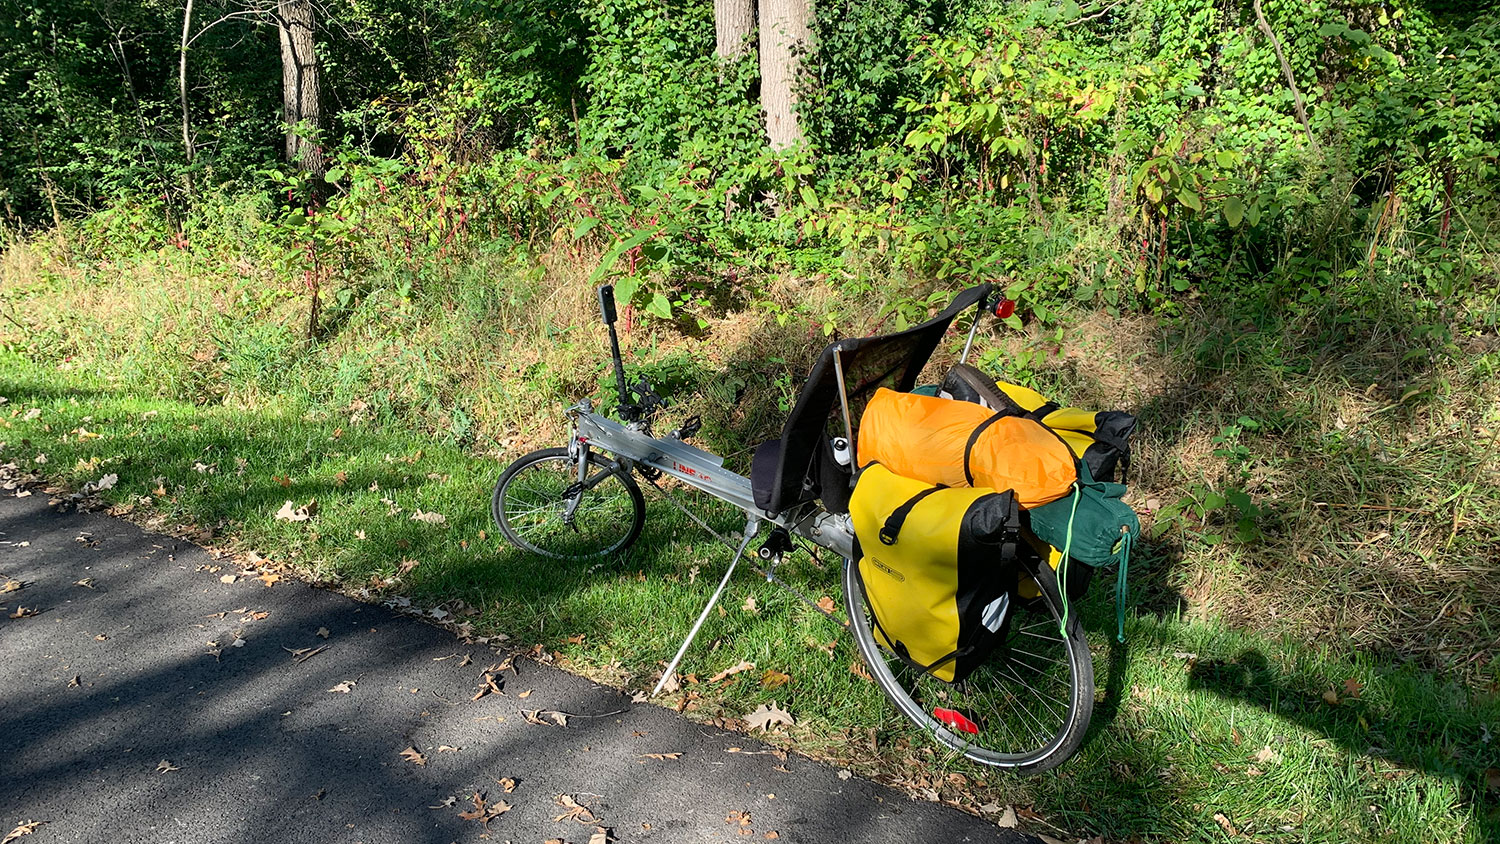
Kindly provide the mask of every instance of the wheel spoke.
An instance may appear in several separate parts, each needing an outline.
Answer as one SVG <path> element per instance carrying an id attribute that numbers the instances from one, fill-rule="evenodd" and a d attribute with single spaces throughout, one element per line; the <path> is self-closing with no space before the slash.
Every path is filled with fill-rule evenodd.
<path id="1" fill-rule="evenodd" d="M 1067 636 L 1059 636 L 1061 599 L 1050 571 L 1035 572 L 1043 597 L 1028 608 L 1039 616 L 1014 620 L 1007 641 L 961 682 L 952 686 L 914 669 L 876 644 L 854 563 L 848 563 L 845 576 L 846 603 L 855 640 L 877 683 L 905 717 L 922 727 L 928 735 L 947 748 L 979 763 L 1030 772 L 1055 768 L 1075 752 L 1084 735 L 1093 706 L 1093 695 L 1077 694 L 1077 688 L 1092 689 L 1092 661 L 1076 619 L 1069 625 Z M 978 735 L 939 723 L 933 711 L 938 707 L 957 710 L 979 725 Z"/>
<path id="2" fill-rule="evenodd" d="M 495 493 L 494 516 L 503 533 L 523 548 L 552 558 L 580 559 L 601 555 L 623 548 L 639 534 L 643 503 L 628 474 L 590 454 L 589 471 L 580 491 L 571 497 L 564 494 L 570 489 L 577 489 L 578 460 L 561 450 L 523 458 L 507 471 Z M 571 504 L 572 516 L 564 518 Z"/>

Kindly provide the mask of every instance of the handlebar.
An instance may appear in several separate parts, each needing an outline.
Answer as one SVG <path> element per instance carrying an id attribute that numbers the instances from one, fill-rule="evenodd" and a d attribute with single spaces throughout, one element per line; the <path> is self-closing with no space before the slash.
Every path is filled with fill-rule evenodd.
<path id="1" fill-rule="evenodd" d="M 621 418 L 628 422 L 636 422 L 640 415 L 638 406 L 631 401 L 627 386 L 615 323 L 617 319 L 613 285 L 606 284 L 597 289 L 603 319 L 608 330 Z"/>

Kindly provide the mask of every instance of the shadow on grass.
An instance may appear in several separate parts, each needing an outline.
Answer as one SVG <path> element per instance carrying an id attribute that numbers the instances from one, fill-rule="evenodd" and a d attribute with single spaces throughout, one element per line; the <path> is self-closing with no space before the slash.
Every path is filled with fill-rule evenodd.
<path id="1" fill-rule="evenodd" d="M 1491 732 L 1500 708 L 1475 701 L 1467 690 L 1420 671 L 1391 666 L 1378 672 L 1381 686 L 1370 694 L 1352 677 L 1345 686 L 1317 677 L 1277 668 L 1260 650 L 1248 649 L 1230 657 L 1199 659 L 1189 669 L 1188 688 L 1250 705 L 1334 742 L 1363 770 L 1378 777 L 1397 778 L 1421 770 L 1453 782 L 1480 832 L 1478 840 L 1493 840 L 1500 831 L 1500 809 L 1495 800 L 1494 772 L 1500 765 L 1500 742 Z"/>

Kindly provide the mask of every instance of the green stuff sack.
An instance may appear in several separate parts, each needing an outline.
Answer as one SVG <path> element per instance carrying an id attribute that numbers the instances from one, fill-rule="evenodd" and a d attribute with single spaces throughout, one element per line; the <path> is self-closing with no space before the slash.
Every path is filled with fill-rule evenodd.
<path id="1" fill-rule="evenodd" d="M 957 682 L 968 676 L 1003 639 L 1017 581 L 1016 563 L 1021 541 L 1020 512 L 1012 493 L 970 488 L 949 488 L 899 476 L 876 462 L 860 472 L 849 505 L 858 543 L 856 554 L 860 582 L 875 621 L 875 640 L 910 664 L 946 682 Z"/>
<path id="2" fill-rule="evenodd" d="M 1060 579 L 1067 583 L 1067 566 L 1074 560 L 1096 568 L 1118 563 L 1117 595 L 1118 639 L 1123 642 L 1124 611 L 1129 560 L 1132 547 L 1140 533 L 1139 517 L 1122 499 L 1128 488 L 1123 484 L 1095 481 L 1090 474 L 1087 465 L 1080 461 L 1079 478 L 1072 493 L 1057 501 L 1027 511 L 1029 528 L 1036 537 L 1061 551 L 1058 570 Z"/>

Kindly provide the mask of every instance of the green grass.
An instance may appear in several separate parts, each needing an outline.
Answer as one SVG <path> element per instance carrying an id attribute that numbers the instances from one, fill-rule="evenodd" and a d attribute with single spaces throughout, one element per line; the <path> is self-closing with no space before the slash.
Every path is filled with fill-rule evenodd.
<path id="1" fill-rule="evenodd" d="M 693 717 L 741 717 L 761 702 L 777 699 L 798 718 L 788 742 L 899 786 L 936 789 L 943 799 L 975 808 L 992 801 L 1034 809 L 1034 830 L 1167 841 L 1224 841 L 1227 827 L 1261 841 L 1488 841 L 1500 832 L 1495 791 L 1487 790 L 1486 771 L 1500 766 L 1500 708 L 1493 691 L 1380 649 L 1352 652 L 1192 619 L 1179 601 L 1160 601 L 1161 570 L 1120 646 L 1111 643 L 1113 609 L 1101 587 L 1084 607 L 1094 641 L 1099 690 L 1094 727 L 1080 755 L 1057 772 L 1025 780 L 978 770 L 924 746 L 850 665 L 857 659 L 852 641 L 825 618 L 747 572 L 738 577 L 681 668 L 701 681 L 683 688 Z M 4 459 L 76 488 L 111 472 L 120 475 L 107 500 L 146 519 L 210 530 L 214 540 L 294 567 L 309 577 L 372 598 L 404 594 L 422 608 L 461 600 L 480 610 L 474 628 L 558 652 L 567 667 L 631 688 L 647 688 L 709 595 L 729 554 L 664 503 L 648 501 L 648 528 L 634 549 L 618 559 L 576 569 L 544 564 L 499 542 L 488 516 L 488 494 L 502 464 L 458 446 L 456 438 L 417 433 L 393 414 L 353 420 L 346 405 L 295 392 L 224 403 L 194 403 L 142 392 L 113 367 L 44 361 L 9 352 L 0 358 Z M 812 595 L 839 597 L 836 565 L 819 568 L 799 557 L 783 573 Z M 287 499 L 299 505 L 319 502 L 311 520 L 292 524 L 271 517 Z M 711 687 L 707 678 L 743 659 L 757 667 Z M 770 668 L 792 676 L 784 687 L 764 688 L 760 680 Z M 713 523 L 726 530 L 739 527 L 735 513 L 711 509 Z M 410 520 L 416 508 L 445 515 L 443 526 Z M 1146 561 L 1162 568 L 1165 545 Z M 1218 566 L 1245 565 L 1226 555 Z"/>

